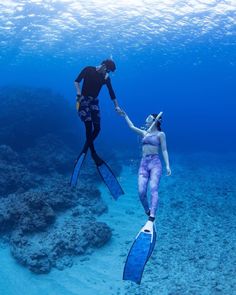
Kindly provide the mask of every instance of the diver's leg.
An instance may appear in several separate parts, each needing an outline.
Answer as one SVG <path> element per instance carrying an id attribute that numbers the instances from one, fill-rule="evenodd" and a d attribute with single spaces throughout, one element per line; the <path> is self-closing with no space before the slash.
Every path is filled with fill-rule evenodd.
<path id="1" fill-rule="evenodd" d="M 94 98 L 91 103 L 90 105 L 91 117 L 93 125 L 93 141 L 97 137 L 100 131 L 100 114 L 99 103 L 98 98 Z M 103 161 L 97 154 L 95 150 L 91 151 L 91 155 L 97 166 L 101 165 L 103 162 Z"/>
<path id="2" fill-rule="evenodd" d="M 74 187 L 77 183 L 78 177 L 85 158 L 89 146 L 92 151 L 94 151 L 93 141 L 92 137 L 93 131 L 93 127 L 92 123 L 91 114 L 89 106 L 89 101 L 87 97 L 85 97 L 81 100 L 80 105 L 78 110 L 78 114 L 81 120 L 84 124 L 85 126 L 86 136 L 86 140 L 87 144 L 82 150 L 76 160 L 74 165 L 73 172 L 71 178 L 70 185 Z"/>
<path id="3" fill-rule="evenodd" d="M 98 135 L 100 131 L 100 122 L 99 124 L 95 123 L 97 124 L 93 124 L 92 138 L 93 142 L 94 142 L 94 141 Z M 89 147 L 89 145 L 87 141 L 86 139 L 86 141 L 83 148 L 83 152 L 86 153 Z"/>
<path id="4" fill-rule="evenodd" d="M 93 128 L 92 121 L 85 121 L 87 122 L 83 122 L 85 123 L 86 135 L 86 143 L 83 149 L 83 152 L 86 152 L 89 147 L 91 151 L 91 153 L 95 153 L 95 150 L 93 142 Z"/>
<path id="5" fill-rule="evenodd" d="M 99 102 L 98 98 L 94 98 L 92 101 L 91 105 L 90 103 L 91 118 L 93 125 L 93 141 L 97 137 L 100 131 L 100 121 L 101 121 L 100 117 L 100 113 Z"/>
<path id="6" fill-rule="evenodd" d="M 83 98 L 80 102 L 79 111 L 78 109 L 78 114 L 81 120 L 84 124 L 85 125 L 86 139 L 85 143 L 81 152 L 81 154 L 86 154 L 86 153 L 89 147 L 92 150 L 90 151 L 94 151 L 93 138 L 92 133 L 93 135 L 93 127 L 91 111 L 91 106 L 90 108 L 91 103 L 91 99 L 88 97 L 83 97 Z"/>
<path id="7" fill-rule="evenodd" d="M 98 135 L 100 131 L 100 115 L 99 102 L 97 98 L 88 98 L 88 102 L 90 102 L 86 105 L 87 109 L 87 119 L 92 122 L 93 129 L 92 134 L 92 140 L 94 141 Z M 89 147 L 89 143 L 86 139 L 86 141 L 83 148 L 83 152 L 86 153 Z M 94 146 L 92 151 L 91 149 L 91 153 L 95 153 Z"/>
<path id="8" fill-rule="evenodd" d="M 150 210 L 150 217 L 156 218 L 155 217 L 158 206 L 158 188 L 162 171 L 162 167 L 161 162 L 158 156 L 157 156 L 153 158 L 150 164 L 150 191 L 151 195 Z"/>
<path id="9" fill-rule="evenodd" d="M 149 206 L 147 198 L 147 191 L 149 176 L 147 161 L 144 159 L 142 159 L 140 165 L 138 177 L 138 187 L 139 197 L 143 207 L 147 215 L 149 215 L 150 209 L 149 211 Z"/>
<path id="10" fill-rule="evenodd" d="M 93 123 L 93 141 L 94 141 L 100 132 L 101 127 L 100 129 L 100 123 Z"/>

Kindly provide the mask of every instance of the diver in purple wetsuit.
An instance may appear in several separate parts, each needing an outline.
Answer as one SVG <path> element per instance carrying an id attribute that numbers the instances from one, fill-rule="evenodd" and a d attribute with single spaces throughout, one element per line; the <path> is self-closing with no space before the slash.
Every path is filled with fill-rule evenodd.
<path id="1" fill-rule="evenodd" d="M 140 200 L 146 213 L 149 217 L 149 221 L 152 222 L 154 221 L 158 205 L 158 188 L 160 179 L 162 172 L 162 167 L 161 162 L 159 156 L 159 147 L 161 147 L 162 152 L 163 156 L 166 166 L 167 175 L 170 176 L 171 175 L 171 171 L 169 163 L 169 159 L 166 142 L 166 138 L 165 133 L 161 131 L 161 119 L 162 113 L 149 115 L 146 120 L 146 124 L 147 130 L 143 130 L 135 127 L 125 112 L 120 113 L 125 119 L 129 127 L 140 135 L 142 136 L 142 157 L 139 170 L 138 179 L 138 187 Z M 148 182 L 150 185 L 151 199 L 149 204 L 147 197 Z"/>
<path id="2" fill-rule="evenodd" d="M 124 267 L 123 276 L 123 280 L 129 280 L 139 284 L 141 283 L 142 275 L 146 264 L 153 252 L 156 240 L 156 231 L 154 222 L 158 205 L 158 188 L 160 179 L 162 172 L 162 167 L 159 155 L 159 149 L 161 148 L 166 167 L 167 175 L 170 176 L 171 172 L 166 144 L 166 140 L 165 133 L 161 131 L 161 119 L 162 113 L 149 115 L 146 120 L 146 131 L 135 127 L 125 112 L 122 111 L 121 114 L 125 119 L 129 127 L 140 135 L 142 136 L 142 157 L 139 169 L 138 178 L 138 188 L 140 200 L 147 215 L 149 216 L 147 221 L 136 236 L 134 241 L 128 253 Z M 147 194 L 148 182 L 150 185 L 150 189 L 151 195 L 150 202 L 148 201 Z"/>

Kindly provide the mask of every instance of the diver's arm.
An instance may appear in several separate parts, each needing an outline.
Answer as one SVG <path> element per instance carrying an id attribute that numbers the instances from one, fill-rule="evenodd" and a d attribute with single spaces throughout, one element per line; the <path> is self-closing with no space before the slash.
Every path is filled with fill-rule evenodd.
<path id="1" fill-rule="evenodd" d="M 166 133 L 162 132 L 160 134 L 160 139 L 162 152 L 164 160 L 166 165 L 167 175 L 169 176 L 171 175 L 171 171 L 169 161 L 169 157 L 167 149 L 166 138 L 165 134 Z"/>
<path id="2" fill-rule="evenodd" d="M 80 84 L 79 84 L 82 79 L 82 75 L 80 72 L 80 74 L 74 82 L 74 83 L 76 90 L 76 108 L 77 112 L 79 111 L 80 103 L 80 102 L 82 98 L 82 92 L 80 88 Z"/>
<path id="3" fill-rule="evenodd" d="M 105 79 L 106 83 L 110 96 L 110 97 L 114 104 L 115 108 L 115 110 L 119 113 L 121 113 L 122 112 L 120 108 L 117 100 L 116 97 L 114 90 L 113 90 L 110 77 L 109 78 L 108 74 L 106 74 Z"/>
<path id="4" fill-rule="evenodd" d="M 81 99 L 84 97 L 82 96 L 80 87 L 79 82 L 75 81 L 74 84 L 75 84 L 76 92 L 76 108 L 77 112 L 79 111 Z"/>
<path id="5" fill-rule="evenodd" d="M 79 84 L 82 80 L 83 79 L 84 79 L 86 74 L 88 70 L 88 67 L 87 67 L 83 69 L 79 74 L 77 78 L 76 78 L 74 82 L 76 90 L 77 96 L 79 96 L 79 98 L 82 94 L 80 87 L 80 84 Z"/>
<path id="6" fill-rule="evenodd" d="M 129 127 L 134 131 L 139 134 L 143 136 L 145 136 L 146 132 L 147 131 L 145 131 L 134 126 L 134 125 L 127 115 L 127 114 L 123 112 L 123 115 Z"/>
<path id="7" fill-rule="evenodd" d="M 105 77 L 105 82 L 108 89 L 109 93 L 111 99 L 114 100 L 116 99 L 116 96 L 111 83 L 111 80 L 108 74 L 106 74 Z"/>
<path id="8" fill-rule="evenodd" d="M 151 125 L 148 129 L 147 131 L 148 133 L 152 131 L 152 129 L 160 117 L 162 116 L 163 112 L 160 112 L 155 119 Z"/>

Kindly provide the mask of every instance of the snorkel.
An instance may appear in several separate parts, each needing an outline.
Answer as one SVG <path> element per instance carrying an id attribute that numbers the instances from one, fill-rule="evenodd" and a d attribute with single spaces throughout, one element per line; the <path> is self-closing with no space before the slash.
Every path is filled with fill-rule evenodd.
<path id="1" fill-rule="evenodd" d="M 152 121 L 152 123 L 148 129 L 146 130 L 149 134 L 150 133 L 157 122 L 161 117 L 163 113 L 164 112 L 160 112 L 156 117 L 155 119 L 152 115 L 149 115 L 146 121 L 146 123 L 151 123 Z"/>

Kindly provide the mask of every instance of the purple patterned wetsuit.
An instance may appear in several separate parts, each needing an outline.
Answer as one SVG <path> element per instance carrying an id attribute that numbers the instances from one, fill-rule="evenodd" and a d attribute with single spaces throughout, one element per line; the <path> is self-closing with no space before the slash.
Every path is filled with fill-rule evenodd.
<path id="1" fill-rule="evenodd" d="M 158 204 L 158 187 L 162 171 L 162 167 L 160 159 L 158 154 L 151 154 L 142 157 L 139 170 L 138 183 L 138 187 L 140 200 L 144 208 L 145 212 L 149 212 L 150 209 L 150 215 L 155 216 Z M 159 139 L 157 135 L 148 135 L 143 138 L 142 143 L 145 144 L 157 146 L 160 144 Z M 150 185 L 151 201 L 149 206 L 147 195 L 148 181 Z"/>

